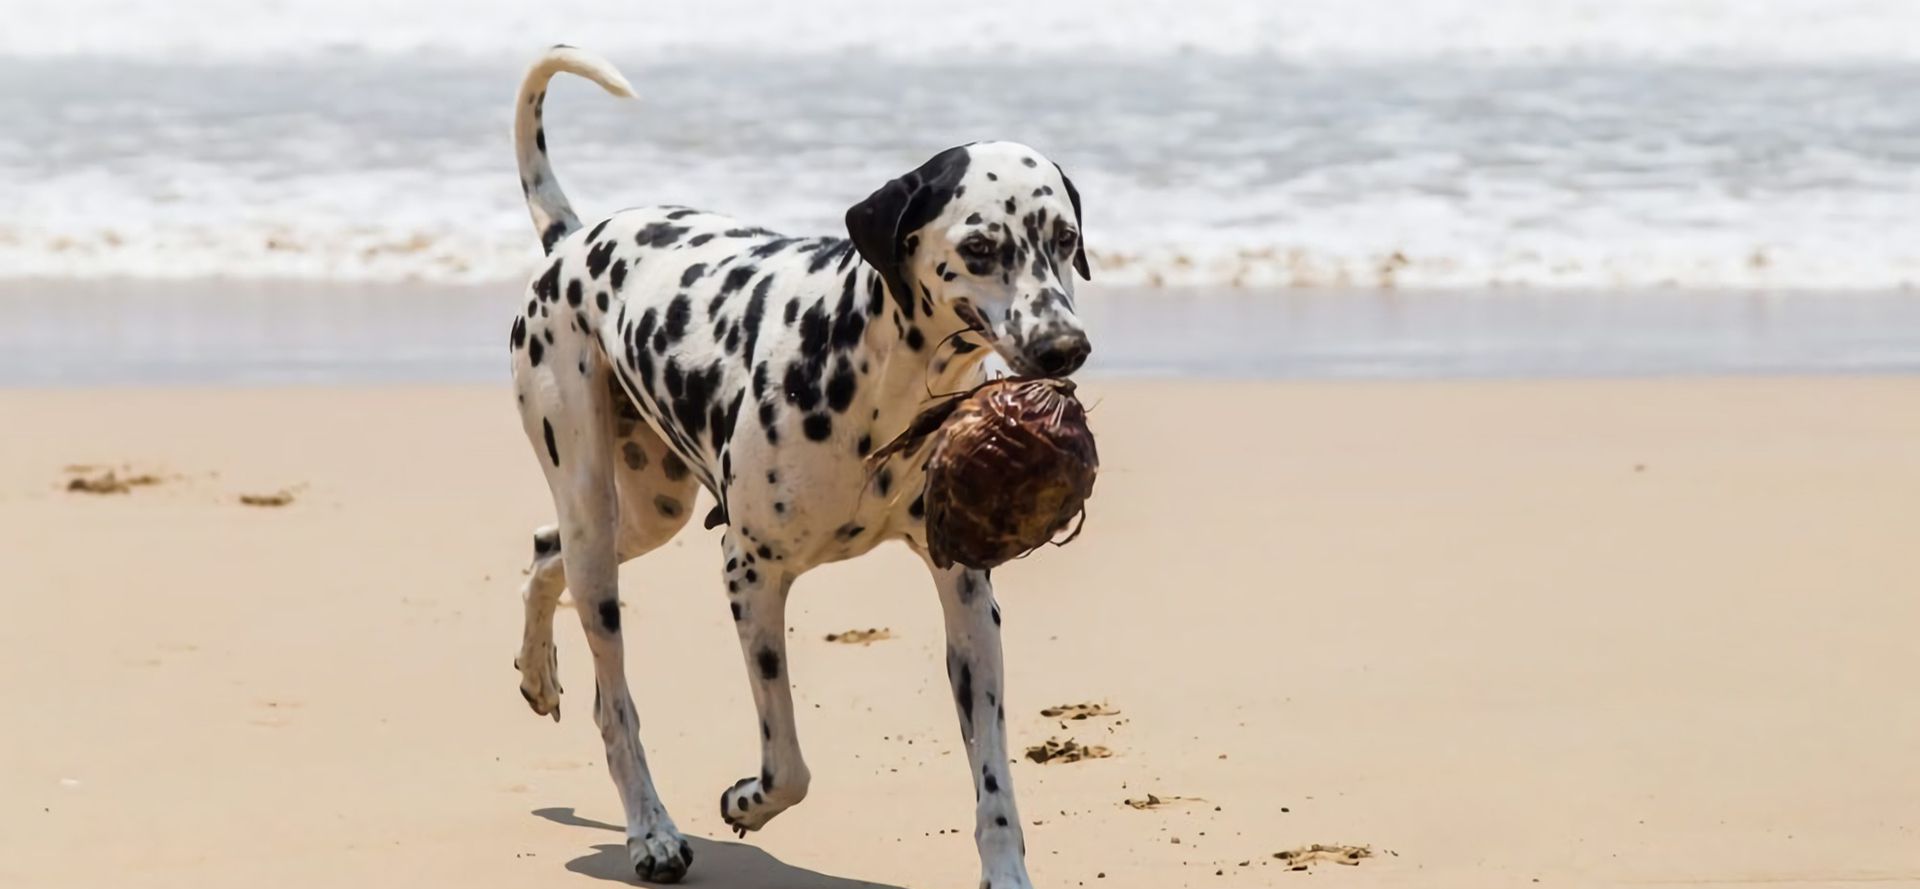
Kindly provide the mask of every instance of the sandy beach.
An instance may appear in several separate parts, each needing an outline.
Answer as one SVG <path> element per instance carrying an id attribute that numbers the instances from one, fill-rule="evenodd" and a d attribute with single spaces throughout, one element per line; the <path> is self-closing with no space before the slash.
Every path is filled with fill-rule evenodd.
<path id="1" fill-rule="evenodd" d="M 1920 378 L 1827 377 L 1569 382 L 1295 383 L 1087 382 L 1105 465 L 1083 539 L 996 573 L 1006 623 L 1008 725 L 1017 750 L 1057 737 L 1110 748 L 1107 760 L 1013 767 L 1036 884 L 1053 887 L 1680 885 L 1920 885 Z M 0 390 L 0 534 L 11 557 L 0 630 L 0 887 L 583 887 L 628 881 L 617 805 L 590 717 L 590 664 L 576 623 L 561 621 L 564 720 L 536 718 L 516 694 L 520 572 L 550 504 L 504 386 Z M 915 559 L 897 547 L 809 575 L 794 592 L 791 660 L 813 795 L 742 843 L 721 825 L 714 800 L 757 763 L 753 710 L 718 581 L 717 533 L 695 530 L 623 571 L 630 659 L 647 748 L 664 798 L 698 845 L 689 886 L 796 889 L 975 886 L 970 789 L 940 658 L 939 608 Z M 125 467 L 160 479 L 124 494 L 68 493 L 69 465 Z M 1275 854 L 1317 843 L 1367 845 L 1374 857 L 1295 872 Z M 1099 702 L 1116 714 L 1063 721 L 1042 708 Z M 865 645 L 825 641 L 825 635 L 872 627 L 891 636 Z M 294 499 L 276 508 L 237 500 L 285 491 Z"/>

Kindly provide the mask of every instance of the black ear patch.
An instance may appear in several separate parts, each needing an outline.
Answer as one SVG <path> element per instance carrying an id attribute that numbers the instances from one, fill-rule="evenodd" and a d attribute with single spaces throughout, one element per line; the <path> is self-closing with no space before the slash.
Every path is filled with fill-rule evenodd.
<path id="1" fill-rule="evenodd" d="M 906 238 L 940 214 L 953 195 L 968 167 L 969 157 L 963 146 L 944 150 L 911 172 L 889 182 L 847 211 L 845 218 L 849 236 L 862 258 L 879 271 L 893 299 L 909 319 L 915 311 L 913 292 L 908 289 L 905 272 L 908 253 Z"/>
<path id="2" fill-rule="evenodd" d="M 1075 221 L 1081 230 L 1081 237 L 1077 243 L 1073 260 L 1074 267 L 1083 280 L 1091 280 L 1089 267 L 1085 251 L 1085 228 L 1080 195 L 1072 181 L 1056 163 L 1056 171 L 1060 174 L 1075 216 Z"/>

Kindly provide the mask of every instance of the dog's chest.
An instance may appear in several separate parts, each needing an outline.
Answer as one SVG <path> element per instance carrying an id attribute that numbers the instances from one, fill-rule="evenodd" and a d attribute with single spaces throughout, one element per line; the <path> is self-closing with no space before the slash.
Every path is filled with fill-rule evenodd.
<path id="1" fill-rule="evenodd" d="M 851 447 L 819 448 L 808 442 L 770 445 L 763 439 L 742 439 L 733 459 L 735 478 L 728 492 L 728 516 L 733 526 L 756 541 L 766 542 L 806 567 L 854 557 L 887 540 L 924 541 L 925 450 L 875 459 L 870 456 L 906 429 L 925 404 L 925 378 L 921 378 L 912 390 L 889 390 L 885 378 L 856 398 L 852 410 L 867 420 Z M 941 379 L 939 386 L 962 390 L 967 384 Z M 977 367 L 955 373 L 978 374 Z"/>

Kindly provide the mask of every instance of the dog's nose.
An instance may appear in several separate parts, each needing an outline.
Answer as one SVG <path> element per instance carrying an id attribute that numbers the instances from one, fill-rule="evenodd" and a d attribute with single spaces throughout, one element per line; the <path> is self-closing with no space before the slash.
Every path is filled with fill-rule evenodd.
<path id="1" fill-rule="evenodd" d="M 1054 377 L 1064 377 L 1079 369 L 1086 361 L 1091 351 L 1090 342 L 1084 334 L 1076 333 L 1054 337 L 1042 344 L 1033 354 L 1033 360 L 1036 367 L 1043 375 Z"/>

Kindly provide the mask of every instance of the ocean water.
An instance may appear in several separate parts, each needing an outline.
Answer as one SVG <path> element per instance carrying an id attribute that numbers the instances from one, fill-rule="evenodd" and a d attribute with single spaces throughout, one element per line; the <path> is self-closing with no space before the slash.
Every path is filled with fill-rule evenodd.
<path id="1" fill-rule="evenodd" d="M 564 41 L 601 51 L 622 67 L 642 99 L 620 103 L 581 81 L 557 83 L 547 111 L 554 164 L 583 215 L 661 201 L 715 208 L 796 232 L 835 231 L 845 206 L 944 146 L 986 137 L 1027 141 L 1066 167 L 1086 197 L 1086 232 L 1101 283 L 1166 287 L 1510 290 L 1888 291 L 1920 287 L 1920 8 L 1914 0 L 1101 0 L 941 3 L 814 0 L 787 2 L 232 0 L 4 0 L 0 49 L 0 277 L 495 282 L 522 277 L 537 253 L 513 168 L 507 128 L 520 71 L 541 46 Z"/>

